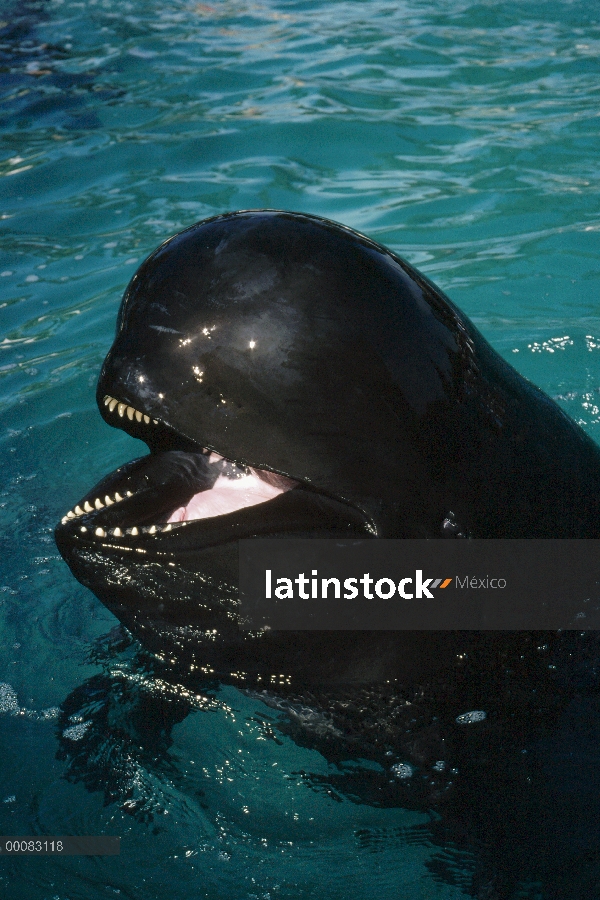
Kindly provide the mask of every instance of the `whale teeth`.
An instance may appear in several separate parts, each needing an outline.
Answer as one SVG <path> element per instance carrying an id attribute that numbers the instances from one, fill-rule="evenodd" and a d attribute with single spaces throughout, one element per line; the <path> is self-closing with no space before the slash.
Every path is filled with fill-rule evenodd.
<path id="1" fill-rule="evenodd" d="M 103 399 L 104 404 L 111 413 L 116 409 L 120 417 L 123 418 L 125 414 L 129 420 L 133 421 L 134 418 L 139 423 L 143 422 L 149 425 L 151 421 L 155 424 L 159 424 L 159 420 L 155 419 L 151 420 L 148 415 L 144 414 L 132 406 L 125 403 L 109 395 L 105 395 Z"/>
<path id="2" fill-rule="evenodd" d="M 66 516 L 61 519 L 61 524 L 65 525 L 69 520 Z"/>
<path id="3" fill-rule="evenodd" d="M 108 506 L 113 504 L 114 502 L 107 494 L 104 499 L 105 505 Z"/>
<path id="4" fill-rule="evenodd" d="M 163 527 L 163 532 L 167 532 L 172 530 L 172 526 L 171 523 L 168 523 L 164 529 Z"/>
<path id="5" fill-rule="evenodd" d="M 81 516 L 84 515 L 84 510 L 78 505 L 77 505 L 74 510 L 74 511 L 77 516 Z"/>
<path id="6" fill-rule="evenodd" d="M 155 525 L 153 525 L 148 529 L 148 533 L 152 534 L 156 533 L 156 529 L 157 530 Z"/>
<path id="7" fill-rule="evenodd" d="M 126 491 L 126 496 L 129 497 L 133 496 L 133 492 L 129 491 Z"/>
<path id="8" fill-rule="evenodd" d="M 92 512 L 93 510 L 93 508 L 89 502 L 89 501 L 86 500 L 86 501 L 83 508 L 85 512 Z"/>
<path id="9" fill-rule="evenodd" d="M 72 518 L 76 517 L 76 515 L 71 509 L 67 514 L 67 518 L 71 519 Z"/>
<path id="10" fill-rule="evenodd" d="M 113 535 L 117 537 L 119 537 L 123 534 L 120 528 L 118 527 L 116 527 L 112 532 Z"/>
<path id="11" fill-rule="evenodd" d="M 133 528 L 127 529 L 127 534 L 129 534 L 133 536 L 137 536 L 139 533 L 138 528 L 134 526 Z"/>
<path id="12" fill-rule="evenodd" d="M 96 498 L 94 504 L 95 508 L 99 510 L 104 508 L 104 504 L 102 502 L 99 498 Z"/>
<path id="13" fill-rule="evenodd" d="M 104 537 L 106 536 L 106 532 L 101 527 L 97 527 L 95 531 L 95 535 L 99 537 Z"/>

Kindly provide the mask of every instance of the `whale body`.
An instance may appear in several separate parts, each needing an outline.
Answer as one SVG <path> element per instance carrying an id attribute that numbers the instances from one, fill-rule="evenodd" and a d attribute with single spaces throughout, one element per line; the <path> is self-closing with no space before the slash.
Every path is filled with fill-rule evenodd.
<path id="1" fill-rule="evenodd" d="M 357 232 L 315 216 L 279 211 L 251 211 L 223 215 L 198 223 L 166 241 L 141 265 L 126 290 L 118 316 L 116 337 L 101 370 L 96 398 L 104 421 L 147 443 L 150 454 L 116 469 L 78 501 L 55 529 L 58 548 L 77 578 L 92 590 L 143 644 L 163 657 L 250 685 L 278 676 L 320 682 L 370 682 L 454 664 L 470 640 L 466 634 L 330 633 L 241 633 L 237 624 L 237 540 L 248 537 L 441 538 L 590 538 L 600 536 L 600 449 L 551 399 L 517 373 L 440 290 L 404 260 Z"/>

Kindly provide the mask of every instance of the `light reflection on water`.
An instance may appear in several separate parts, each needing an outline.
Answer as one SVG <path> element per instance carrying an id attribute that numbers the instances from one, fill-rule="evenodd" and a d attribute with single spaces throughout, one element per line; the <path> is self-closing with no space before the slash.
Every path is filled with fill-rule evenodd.
<path id="1" fill-rule="evenodd" d="M 0 5 L 0 89 L 3 97 L 0 155 L 2 254 L 0 262 L 0 438 L 3 455 L 0 513 L 2 541 L 0 680 L 17 696 L 18 708 L 41 712 L 74 698 L 91 716 L 80 742 L 94 740 L 96 769 L 67 781 L 52 720 L 5 713 L 0 817 L 2 834 L 115 830 L 128 845 L 120 860 L 9 861 L 5 870 L 26 900 L 107 897 L 302 897 L 461 897 L 475 877 L 468 852 L 426 868 L 433 851 L 420 830 L 426 813 L 342 802 L 286 776 L 304 770 L 325 776 L 332 770 L 316 750 L 265 738 L 263 705 L 229 688 L 173 724 L 170 738 L 134 750 L 138 733 L 100 744 L 108 718 L 120 710 L 117 672 L 131 669 L 131 650 L 113 646 L 103 661 L 89 659 L 90 646 L 115 625 L 109 613 L 72 578 L 56 554 L 50 530 L 68 505 L 107 471 L 146 448 L 102 424 L 94 406 L 95 381 L 112 336 L 120 295 L 140 261 L 171 233 L 209 215 L 240 208 L 289 208 L 337 219 L 390 246 L 435 280 L 516 368 L 553 396 L 596 440 L 600 434 L 598 207 L 597 65 L 600 25 L 582 3 L 388 2 L 147 2 L 5 2 Z M 106 807 L 99 782 L 105 751 L 122 777 Z M 90 711 L 86 690 L 98 687 L 98 707 Z M 548 751 L 555 771 L 564 748 Z M 521 887 L 521 896 L 537 896 L 535 887 Z"/>

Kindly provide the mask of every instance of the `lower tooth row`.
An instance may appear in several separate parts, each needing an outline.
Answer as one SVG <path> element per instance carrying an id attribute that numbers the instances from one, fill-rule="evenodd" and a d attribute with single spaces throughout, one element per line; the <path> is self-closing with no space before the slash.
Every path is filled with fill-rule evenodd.
<path id="1" fill-rule="evenodd" d="M 100 537 L 111 537 L 138 536 L 140 532 L 149 534 L 162 533 L 172 531 L 172 522 L 165 525 L 142 526 L 141 528 L 134 526 L 123 531 L 118 527 L 109 530 L 108 533 L 101 527 L 97 527 L 94 532 L 95 536 Z M 89 530 L 84 526 L 80 528 L 81 533 L 85 533 Z M 177 523 L 176 527 L 185 526 L 188 522 Z"/>
<path id="2" fill-rule="evenodd" d="M 106 507 L 121 501 L 134 495 L 132 491 L 125 491 L 125 498 L 121 496 L 117 491 L 112 499 L 109 495 L 106 495 L 103 502 L 100 498 L 95 498 L 93 507 L 89 500 L 86 500 L 82 508 L 79 504 L 72 510 L 71 510 L 62 518 L 61 523 L 66 525 L 69 520 Z"/>

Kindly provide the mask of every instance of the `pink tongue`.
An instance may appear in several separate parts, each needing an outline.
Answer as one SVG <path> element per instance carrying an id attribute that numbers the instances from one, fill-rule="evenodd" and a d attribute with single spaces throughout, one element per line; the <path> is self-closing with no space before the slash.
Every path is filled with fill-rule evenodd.
<path id="1" fill-rule="evenodd" d="M 201 492 L 192 497 L 187 506 L 178 508 L 169 518 L 169 522 L 180 522 L 212 517 L 222 515 L 233 511 L 265 502 L 284 492 L 288 487 L 277 487 L 262 480 L 252 473 L 238 478 L 218 477 L 212 489 Z"/>

